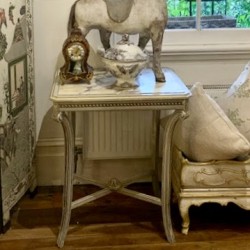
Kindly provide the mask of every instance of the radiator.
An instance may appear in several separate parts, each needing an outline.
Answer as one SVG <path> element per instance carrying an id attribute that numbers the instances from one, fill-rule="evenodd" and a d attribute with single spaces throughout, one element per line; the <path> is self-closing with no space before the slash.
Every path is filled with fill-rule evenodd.
<path id="1" fill-rule="evenodd" d="M 83 155 L 88 159 L 110 159 L 133 158 L 147 158 L 151 156 L 152 148 L 152 144 L 153 112 L 149 111 L 101 111 L 99 112 L 87 112 L 83 114 Z"/>

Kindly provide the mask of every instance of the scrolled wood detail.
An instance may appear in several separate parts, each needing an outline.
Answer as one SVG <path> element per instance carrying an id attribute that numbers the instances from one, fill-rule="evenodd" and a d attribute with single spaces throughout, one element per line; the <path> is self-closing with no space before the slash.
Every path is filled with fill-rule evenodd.
<path id="1" fill-rule="evenodd" d="M 236 183 L 234 182 L 245 184 L 249 184 L 250 182 L 250 171 L 244 170 L 238 170 L 240 171 L 224 168 L 216 168 L 212 170 L 214 171 L 210 171 L 205 168 L 201 169 L 201 170 L 194 174 L 193 178 L 195 183 L 197 183 L 202 184 L 206 186 L 214 186 L 229 185 L 233 182 Z"/>

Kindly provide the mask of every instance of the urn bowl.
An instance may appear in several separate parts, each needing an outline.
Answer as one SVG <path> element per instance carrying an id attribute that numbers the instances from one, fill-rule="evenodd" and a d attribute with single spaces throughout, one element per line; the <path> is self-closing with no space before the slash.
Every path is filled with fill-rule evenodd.
<path id="1" fill-rule="evenodd" d="M 99 52 L 102 61 L 105 67 L 112 75 L 116 77 L 116 86 L 127 88 L 133 87 L 137 86 L 136 78 L 143 68 L 147 66 L 149 61 L 148 59 L 148 55 L 144 52 L 137 46 L 133 44 L 128 42 L 127 38 L 123 38 L 123 40 L 118 43 L 114 47 L 109 49 L 104 52 Z"/>

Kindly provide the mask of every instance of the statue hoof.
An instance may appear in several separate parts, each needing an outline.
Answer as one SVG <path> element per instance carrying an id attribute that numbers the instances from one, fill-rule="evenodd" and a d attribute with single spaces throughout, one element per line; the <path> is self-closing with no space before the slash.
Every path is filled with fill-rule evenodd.
<path id="1" fill-rule="evenodd" d="M 166 82 L 165 76 L 164 75 L 160 77 L 156 77 L 156 82 L 162 82 L 160 83 Z"/>

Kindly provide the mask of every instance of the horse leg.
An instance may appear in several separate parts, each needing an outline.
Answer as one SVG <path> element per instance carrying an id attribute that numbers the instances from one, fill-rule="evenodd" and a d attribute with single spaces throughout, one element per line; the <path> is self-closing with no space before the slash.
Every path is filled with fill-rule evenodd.
<path id="1" fill-rule="evenodd" d="M 105 50 L 109 49 L 110 47 L 110 37 L 112 32 L 106 30 L 102 28 L 99 29 L 100 37 L 101 41 Z"/>
<path id="2" fill-rule="evenodd" d="M 162 26 L 161 23 L 157 22 L 158 23 L 153 24 L 151 28 L 151 32 L 150 34 L 152 42 L 153 50 L 153 59 L 152 63 L 155 76 L 157 82 L 165 82 L 165 76 L 161 68 L 160 58 L 161 54 L 162 40 L 163 42 L 164 27 L 166 26 Z"/>
<path id="3" fill-rule="evenodd" d="M 140 33 L 139 37 L 139 41 L 138 46 L 143 50 L 144 50 L 147 44 L 150 39 L 150 38 L 149 34 L 145 33 Z"/>

